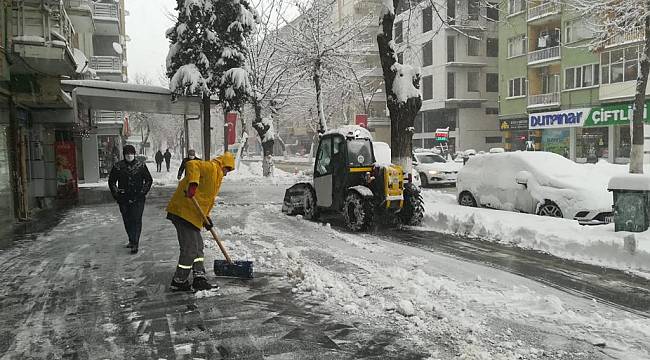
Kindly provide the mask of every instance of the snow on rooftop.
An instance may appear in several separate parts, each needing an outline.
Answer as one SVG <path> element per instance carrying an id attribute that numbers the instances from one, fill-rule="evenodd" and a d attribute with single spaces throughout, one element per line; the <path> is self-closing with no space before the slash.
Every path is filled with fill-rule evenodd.
<path id="1" fill-rule="evenodd" d="M 143 85 L 125 83 L 94 80 L 62 80 L 60 84 L 70 86 L 94 88 L 101 89 L 114 90 L 127 91 L 140 92 L 170 95 L 171 93 L 168 89 L 159 86 Z"/>

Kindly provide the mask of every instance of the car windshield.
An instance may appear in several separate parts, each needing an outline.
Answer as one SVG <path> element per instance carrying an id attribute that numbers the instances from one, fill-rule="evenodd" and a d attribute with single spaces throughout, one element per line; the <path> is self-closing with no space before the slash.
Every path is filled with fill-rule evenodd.
<path id="1" fill-rule="evenodd" d="M 372 165 L 374 161 L 372 155 L 372 149 L 370 140 L 364 139 L 356 139 L 348 141 L 348 165 L 353 167 L 360 166 L 368 166 Z"/>
<path id="2" fill-rule="evenodd" d="M 441 163 L 445 163 L 446 161 L 444 158 L 438 155 L 432 154 L 428 154 L 424 155 L 420 154 L 421 155 L 416 155 L 417 160 L 421 163 L 424 164 Z"/>

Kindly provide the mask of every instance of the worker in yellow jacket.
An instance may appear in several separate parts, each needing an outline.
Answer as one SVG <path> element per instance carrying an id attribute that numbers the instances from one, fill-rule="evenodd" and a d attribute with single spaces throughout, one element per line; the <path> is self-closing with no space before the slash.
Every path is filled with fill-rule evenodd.
<path id="1" fill-rule="evenodd" d="M 203 240 L 200 232 L 202 227 L 210 230 L 213 224 L 209 217 L 219 191 L 223 178 L 230 171 L 234 170 L 235 162 L 233 154 L 227 151 L 224 154 L 211 160 L 187 162 L 185 176 L 180 182 L 167 207 L 167 219 L 171 220 L 176 229 L 180 248 L 180 254 L 178 264 L 170 287 L 171 291 L 197 291 L 218 288 L 218 285 L 212 285 L 207 281 L 204 263 Z M 192 202 L 192 196 L 196 199 L 201 209 L 208 219 L 208 224 L 204 223 L 203 218 L 198 212 Z M 188 280 L 191 271 L 193 275 L 193 280 L 191 286 Z"/>

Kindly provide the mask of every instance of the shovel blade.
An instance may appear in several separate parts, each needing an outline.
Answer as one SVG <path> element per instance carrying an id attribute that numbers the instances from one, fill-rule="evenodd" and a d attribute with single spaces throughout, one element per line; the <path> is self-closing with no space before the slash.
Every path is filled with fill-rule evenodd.
<path id="1" fill-rule="evenodd" d="M 247 261 L 237 260 L 230 263 L 225 260 L 214 260 L 214 271 L 216 276 L 233 277 L 248 279 L 253 279 L 253 261 Z"/>

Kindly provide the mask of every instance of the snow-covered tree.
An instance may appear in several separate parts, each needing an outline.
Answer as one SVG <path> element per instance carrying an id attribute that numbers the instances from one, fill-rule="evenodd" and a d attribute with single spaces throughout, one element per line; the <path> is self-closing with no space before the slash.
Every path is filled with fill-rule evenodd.
<path id="1" fill-rule="evenodd" d="M 279 35 L 279 44 L 294 72 L 302 77 L 311 81 L 315 92 L 319 124 L 319 132 L 325 132 L 328 128 L 324 110 L 323 91 L 323 83 L 329 81 L 335 82 L 350 77 L 349 72 L 352 64 L 355 60 L 354 40 L 362 33 L 367 25 L 365 20 L 342 19 L 335 21 L 332 15 L 332 10 L 336 3 L 330 0 L 308 0 L 310 1 L 295 3 L 300 15 L 297 19 L 287 24 L 287 33 Z"/>
<path id="2" fill-rule="evenodd" d="M 224 113 L 231 110 L 238 110 L 247 99 L 250 92 L 248 73 L 244 67 L 246 59 L 246 48 L 243 40 L 254 30 L 256 15 L 247 0 L 177 0 L 176 24 L 165 33 L 171 43 L 167 59 L 167 75 L 170 79 L 170 88 L 173 93 L 179 95 L 192 95 L 202 97 L 204 112 L 204 121 L 210 124 L 210 98 L 215 95 L 224 108 Z"/>
<path id="3" fill-rule="evenodd" d="M 643 50 L 640 59 L 640 70 L 637 78 L 631 129 L 632 144 L 630 156 L 629 172 L 643 174 L 644 135 L 644 111 L 650 66 L 650 3 L 646 0 L 564 0 L 571 10 L 582 15 L 584 19 L 589 19 L 587 26 L 595 33 L 590 45 L 591 49 L 595 51 L 601 50 L 612 40 L 625 38 L 626 35 L 640 33 L 643 40 Z"/>

